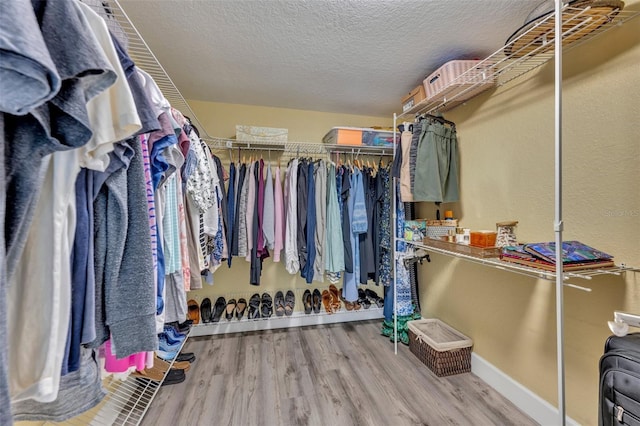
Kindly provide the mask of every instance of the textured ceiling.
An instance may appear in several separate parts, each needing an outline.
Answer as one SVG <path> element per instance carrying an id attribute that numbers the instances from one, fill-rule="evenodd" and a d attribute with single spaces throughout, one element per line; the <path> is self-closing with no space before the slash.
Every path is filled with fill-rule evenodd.
<path id="1" fill-rule="evenodd" d="M 420 83 L 424 77 L 448 60 L 482 58 L 498 50 L 515 30 L 522 25 L 527 15 L 542 0 L 208 0 L 119 0 L 122 6 L 185 98 L 205 101 L 257 105 L 365 115 L 389 115 L 399 110 L 401 97 Z"/>

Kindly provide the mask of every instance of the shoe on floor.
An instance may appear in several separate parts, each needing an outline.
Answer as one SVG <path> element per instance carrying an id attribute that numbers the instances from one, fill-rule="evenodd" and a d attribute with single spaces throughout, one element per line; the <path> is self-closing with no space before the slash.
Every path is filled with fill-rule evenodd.
<path id="1" fill-rule="evenodd" d="M 314 289 L 312 295 L 312 300 L 313 312 L 317 314 L 320 313 L 322 304 L 322 296 L 319 290 L 320 289 Z"/>
<path id="2" fill-rule="evenodd" d="M 190 299 L 187 303 L 188 309 L 187 316 L 189 320 L 193 321 L 194 324 L 198 324 L 200 321 L 200 308 L 197 301 L 193 299 Z"/>
<path id="3" fill-rule="evenodd" d="M 211 322 L 212 312 L 212 308 L 211 301 L 209 298 L 205 298 L 200 305 L 200 314 L 202 323 L 206 323 Z"/>
<path id="4" fill-rule="evenodd" d="M 285 297 L 284 301 L 284 305 L 285 315 L 290 317 L 293 313 L 295 305 L 295 295 L 293 291 L 289 290 L 288 290 Z"/>
<path id="5" fill-rule="evenodd" d="M 302 299 L 303 299 L 304 311 L 305 314 L 309 314 L 313 311 L 312 296 L 310 290 L 306 289 L 303 294 Z"/>
<path id="6" fill-rule="evenodd" d="M 238 320 L 241 320 L 244 315 L 245 311 L 247 307 L 247 302 L 245 298 L 239 298 L 236 307 L 235 315 Z"/>
<path id="7" fill-rule="evenodd" d="M 251 319 L 259 319 L 260 317 L 260 300 L 261 302 L 260 296 L 257 292 L 250 297 L 249 304 L 248 318 Z"/>
<path id="8" fill-rule="evenodd" d="M 185 371 L 183 370 L 171 368 L 168 372 L 165 377 L 164 381 L 162 382 L 162 386 L 175 384 L 183 382 L 186 378 Z"/>
<path id="9" fill-rule="evenodd" d="M 227 302 L 225 310 L 225 318 L 227 321 L 231 321 L 233 319 L 237 304 L 235 299 L 231 299 Z"/>
<path id="10" fill-rule="evenodd" d="M 272 316 L 273 312 L 273 302 L 271 296 L 266 292 L 262 294 L 261 303 L 261 317 L 264 318 L 268 318 Z"/>
<path id="11" fill-rule="evenodd" d="M 285 308 L 284 295 L 282 291 L 277 291 L 274 297 L 273 302 L 274 307 L 276 315 L 276 316 L 280 317 L 284 316 L 285 312 Z"/>
<path id="12" fill-rule="evenodd" d="M 213 308 L 212 319 L 211 317 L 211 322 L 219 322 L 225 310 L 227 304 L 225 298 L 223 297 L 218 297 Z"/>
<path id="13" fill-rule="evenodd" d="M 175 358 L 176 363 L 177 362 L 186 361 L 190 363 L 193 363 L 196 359 L 196 357 L 194 353 L 190 352 L 181 352 L 183 353 L 179 353 Z"/>

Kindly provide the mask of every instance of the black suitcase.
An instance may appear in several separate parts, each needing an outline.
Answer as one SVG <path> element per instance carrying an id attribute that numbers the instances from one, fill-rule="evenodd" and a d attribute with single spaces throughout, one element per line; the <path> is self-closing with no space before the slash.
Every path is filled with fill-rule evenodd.
<path id="1" fill-rule="evenodd" d="M 640 426 L 640 333 L 634 333 L 623 337 L 610 336 L 605 344 L 604 354 L 600 360 L 600 385 L 599 408 L 599 426 L 625 425 Z"/>

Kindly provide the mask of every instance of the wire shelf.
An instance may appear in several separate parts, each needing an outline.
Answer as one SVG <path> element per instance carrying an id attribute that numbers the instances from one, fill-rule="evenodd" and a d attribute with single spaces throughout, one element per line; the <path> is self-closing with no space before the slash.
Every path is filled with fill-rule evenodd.
<path id="1" fill-rule="evenodd" d="M 551 281 L 555 281 L 556 277 L 555 272 L 517 264 L 501 260 L 498 258 L 482 258 L 437 247 L 427 245 L 421 242 L 414 242 L 401 239 L 396 239 L 407 244 L 427 251 L 461 259 L 486 266 L 535 278 Z M 587 280 L 591 280 L 594 276 L 609 275 L 618 275 L 627 271 L 640 272 L 640 269 L 621 264 L 613 267 L 594 269 L 588 269 L 577 271 L 563 271 L 563 277 L 565 281 L 573 278 Z M 588 291 L 592 291 L 590 289 L 567 283 L 565 285 Z"/>
<path id="2" fill-rule="evenodd" d="M 171 105 L 190 119 L 191 123 L 195 125 L 200 132 L 201 137 L 205 139 L 209 137 L 205 129 L 190 106 L 131 21 L 118 0 L 80 0 L 95 10 L 107 23 L 110 30 L 127 49 L 129 55 L 138 67 L 148 73 L 153 79 Z"/>
<path id="3" fill-rule="evenodd" d="M 397 115 L 397 119 L 405 118 L 414 115 L 449 110 L 459 105 L 480 92 L 483 86 L 491 88 L 487 81 L 495 81 L 497 86 L 501 86 L 543 65 L 554 58 L 554 25 L 555 15 L 552 13 L 514 39 L 472 68 L 456 77 L 440 93 L 447 93 L 447 97 L 437 96 L 423 100 L 410 109 Z M 627 21 L 640 15 L 640 10 L 620 10 L 616 9 L 605 15 L 595 16 L 591 7 L 580 8 L 565 6 L 563 10 L 563 52 L 568 51 Z"/>
<path id="4" fill-rule="evenodd" d="M 296 155 L 300 154 L 307 155 L 311 154 L 322 155 L 329 155 L 333 153 L 350 153 L 356 158 L 360 155 L 393 156 L 393 147 L 359 145 L 355 146 L 306 142 L 296 142 L 292 141 L 284 142 L 274 142 L 264 141 L 256 142 L 231 139 L 209 137 L 204 139 L 208 146 L 213 150 L 238 149 L 246 149 L 264 151 L 280 151 L 286 154 Z"/>

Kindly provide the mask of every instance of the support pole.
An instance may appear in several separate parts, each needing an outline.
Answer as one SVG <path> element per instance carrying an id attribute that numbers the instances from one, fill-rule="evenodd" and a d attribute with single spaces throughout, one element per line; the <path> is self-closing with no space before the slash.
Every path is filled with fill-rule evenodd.
<path id="1" fill-rule="evenodd" d="M 564 359 L 564 326 L 563 303 L 564 273 L 563 275 L 562 236 L 563 227 L 562 216 L 562 33 L 562 20 L 563 0 L 555 0 L 555 129 L 555 213 L 554 226 L 556 250 L 556 308 L 557 342 L 557 371 L 559 424 L 565 426 L 566 422 L 565 405 L 565 382 Z"/>

